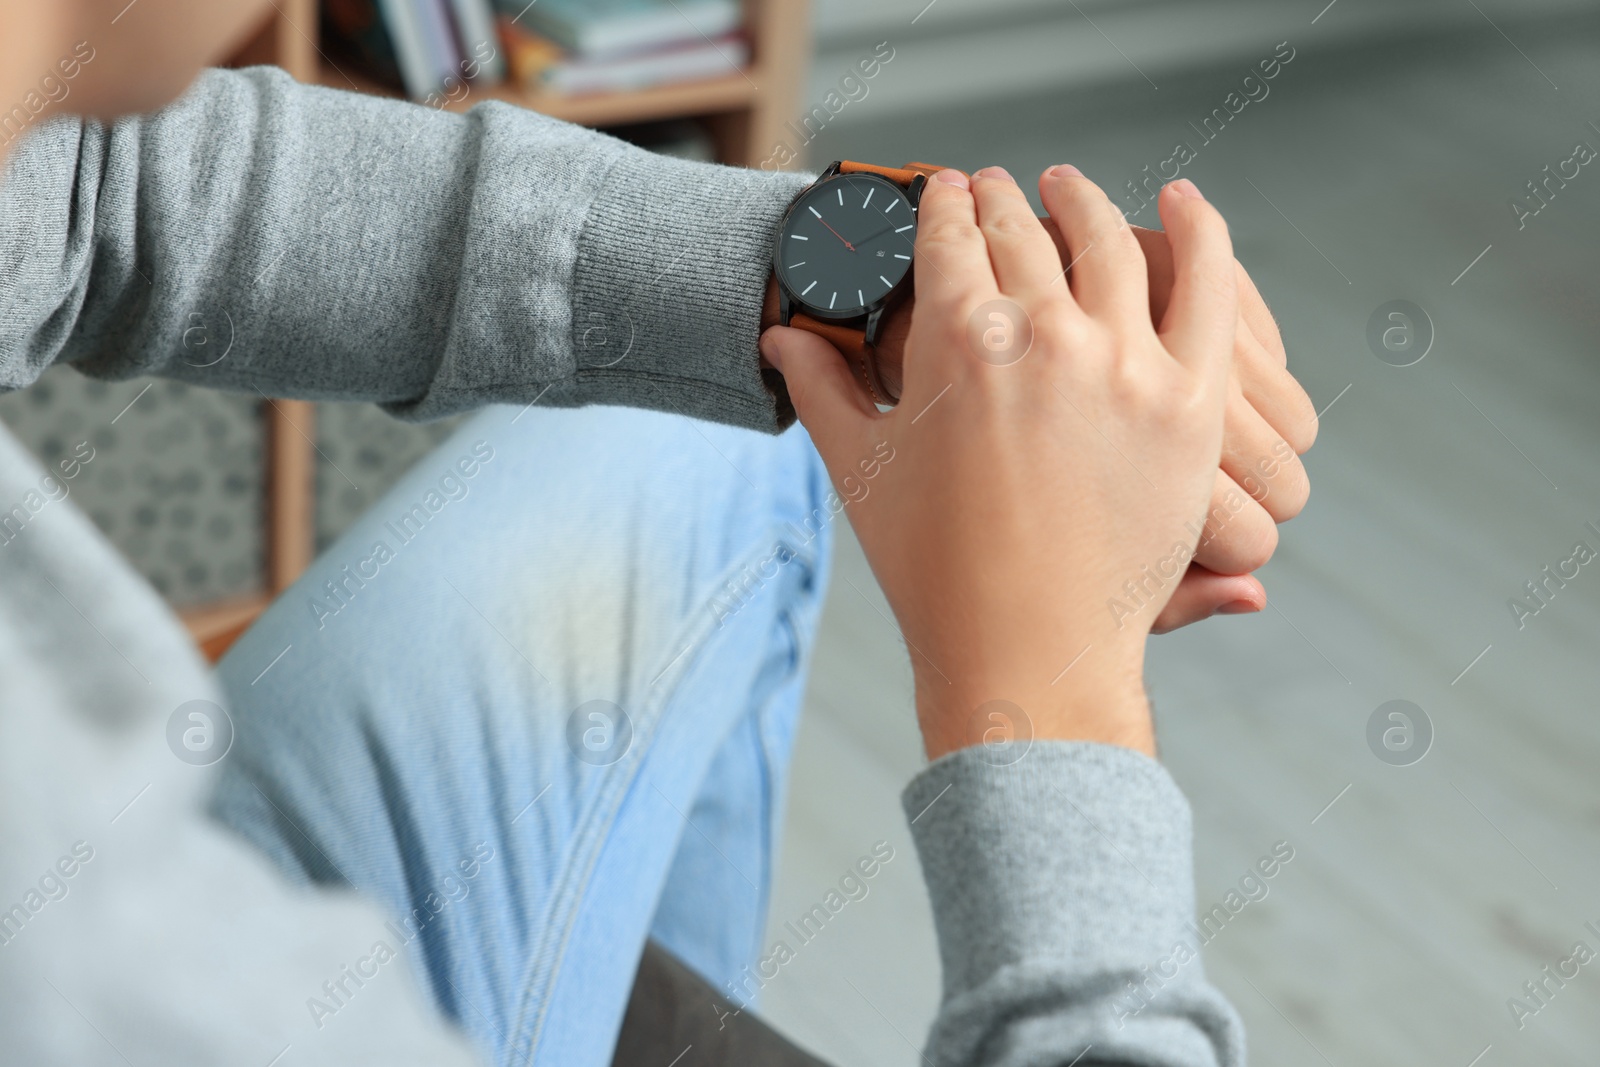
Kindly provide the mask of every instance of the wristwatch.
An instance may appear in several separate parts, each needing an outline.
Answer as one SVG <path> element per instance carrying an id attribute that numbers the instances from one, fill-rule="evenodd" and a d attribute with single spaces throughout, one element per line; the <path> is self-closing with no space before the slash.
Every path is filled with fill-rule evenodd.
<path id="1" fill-rule="evenodd" d="M 913 290 L 912 261 L 917 225 L 917 208 L 926 180 L 944 167 L 912 162 L 898 169 L 850 161 L 836 161 L 796 197 L 783 218 L 774 247 L 773 268 L 778 296 L 778 322 L 821 335 L 843 353 L 873 400 L 886 407 L 898 401 L 885 384 L 877 364 L 875 349 L 880 322 L 886 310 Z"/>

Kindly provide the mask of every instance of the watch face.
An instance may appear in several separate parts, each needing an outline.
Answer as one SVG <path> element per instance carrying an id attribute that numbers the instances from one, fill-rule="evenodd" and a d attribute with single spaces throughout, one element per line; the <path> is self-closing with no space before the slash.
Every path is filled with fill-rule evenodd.
<path id="1" fill-rule="evenodd" d="M 916 229 L 916 213 L 905 191 L 894 183 L 871 174 L 838 175 L 811 188 L 791 207 L 780 233 L 774 266 L 794 301 L 809 313 L 825 318 L 841 319 L 861 316 L 880 305 L 911 268 Z"/>

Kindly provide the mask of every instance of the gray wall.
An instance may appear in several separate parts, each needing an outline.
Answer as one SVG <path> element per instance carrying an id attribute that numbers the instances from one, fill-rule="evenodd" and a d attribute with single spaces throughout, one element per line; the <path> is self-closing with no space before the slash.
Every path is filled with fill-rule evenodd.
<path id="1" fill-rule="evenodd" d="M 820 102 L 843 74 L 882 40 L 895 47 L 895 58 L 871 84 L 868 96 L 844 108 L 837 117 L 841 124 L 915 111 L 937 104 L 988 100 L 1050 89 L 1072 89 L 1145 76 L 1158 85 L 1164 76 L 1235 62 L 1253 64 L 1262 37 L 1273 32 L 1298 47 L 1379 44 L 1396 36 L 1479 27 L 1589 10 L 1594 6 L 1581 0 L 1339 0 L 1320 19 L 1328 0 L 947 0 L 814 0 L 813 17 L 817 52 L 807 104 Z"/>

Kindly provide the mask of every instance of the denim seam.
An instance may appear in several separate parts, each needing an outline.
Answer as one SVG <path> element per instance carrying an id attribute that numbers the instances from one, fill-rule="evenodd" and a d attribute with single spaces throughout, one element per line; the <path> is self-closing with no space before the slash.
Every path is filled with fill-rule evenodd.
<path id="1" fill-rule="evenodd" d="M 574 828 L 574 838 L 588 845 L 583 861 L 565 864 L 560 888 L 553 893 L 552 907 L 547 910 L 550 930 L 560 930 L 543 987 L 547 994 L 533 1013 L 536 972 L 545 953 L 535 950 L 531 955 L 522 983 L 523 991 L 509 1049 L 527 1048 L 528 1053 L 521 1062 L 532 1063 L 555 988 L 565 962 L 566 948 L 573 929 L 575 915 L 622 804 L 639 778 L 653 745 L 639 745 L 640 756 L 631 763 L 628 774 L 619 777 L 582 825 Z M 661 714 L 676 692 L 676 684 L 698 664 L 717 619 L 709 606 L 726 582 L 780 542 L 793 548 L 796 560 L 814 568 L 817 557 L 809 542 L 794 545 L 787 533 L 793 524 L 776 522 L 746 553 L 732 561 L 698 600 L 699 607 L 691 612 L 680 637 L 691 639 L 691 651 L 675 667 L 670 665 L 671 683 L 661 689 L 661 699 L 647 703 L 648 713 L 640 715 L 640 740 L 651 741 L 659 725 Z M 671 641 L 663 655 L 682 645 L 680 641 Z M 598 819 L 606 834 L 592 833 Z M 665 679 L 659 678 L 647 688 L 654 689 Z M 553 944 L 547 935 L 543 944 Z"/>

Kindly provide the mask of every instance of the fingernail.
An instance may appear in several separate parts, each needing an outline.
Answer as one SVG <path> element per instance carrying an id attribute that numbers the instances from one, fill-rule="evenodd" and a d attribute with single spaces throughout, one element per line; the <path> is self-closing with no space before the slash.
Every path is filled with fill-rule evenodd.
<path id="1" fill-rule="evenodd" d="M 1228 603 L 1217 609 L 1217 614 L 1230 615 L 1254 613 L 1260 611 L 1260 607 L 1251 601 L 1239 600 Z"/>
<path id="2" fill-rule="evenodd" d="M 1178 195 L 1201 200 L 1205 199 L 1193 182 L 1188 179 L 1180 179 L 1170 183 L 1170 185 Z"/>
<path id="3" fill-rule="evenodd" d="M 952 169 L 939 171 L 935 176 L 935 180 L 964 189 L 971 188 L 966 175 L 959 171 Z"/>
<path id="4" fill-rule="evenodd" d="M 999 166 L 991 166 L 983 168 L 973 176 L 1006 181 L 1014 183 L 1014 179 L 1007 170 Z"/>
<path id="5" fill-rule="evenodd" d="M 1076 167 L 1070 164 L 1060 164 L 1050 168 L 1048 174 L 1052 177 L 1062 178 L 1063 177 L 1079 177 L 1083 176 L 1082 172 Z"/>

